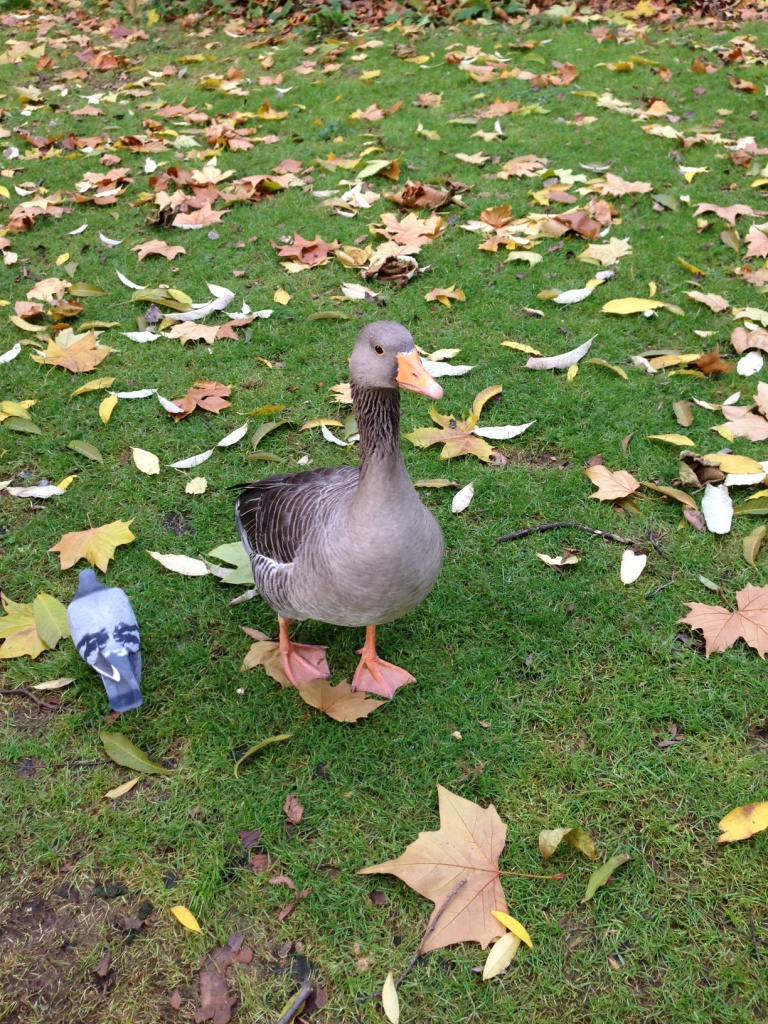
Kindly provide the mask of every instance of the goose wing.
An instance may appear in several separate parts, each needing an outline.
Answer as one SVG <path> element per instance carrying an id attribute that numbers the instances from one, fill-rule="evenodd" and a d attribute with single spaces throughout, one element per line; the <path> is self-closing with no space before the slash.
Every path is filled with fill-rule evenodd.
<path id="1" fill-rule="evenodd" d="M 293 562 L 301 545 L 308 535 L 330 521 L 342 502 L 351 498 L 356 489 L 359 473 L 357 467 L 329 467 L 292 474 L 280 474 L 244 486 L 235 503 L 235 514 L 238 531 L 250 557 L 265 557 L 274 562 L 286 564 Z"/>

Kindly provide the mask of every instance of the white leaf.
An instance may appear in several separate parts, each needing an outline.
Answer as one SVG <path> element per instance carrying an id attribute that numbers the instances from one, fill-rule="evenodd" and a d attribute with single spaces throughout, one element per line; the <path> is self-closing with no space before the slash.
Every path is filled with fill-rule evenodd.
<path id="1" fill-rule="evenodd" d="M 534 369 L 565 369 L 579 362 L 586 354 L 589 350 L 594 339 L 590 339 L 575 349 L 557 356 L 549 357 L 532 357 L 527 360 L 526 367 Z"/>
<path id="2" fill-rule="evenodd" d="M 642 573 L 645 568 L 647 561 L 647 554 L 638 554 L 628 548 L 623 553 L 620 571 L 620 579 L 623 584 L 628 585 L 636 581 Z"/>
<path id="3" fill-rule="evenodd" d="M 462 376 L 474 369 L 473 365 L 458 364 L 454 365 L 444 362 L 437 362 L 422 358 L 421 362 L 427 372 L 434 378 L 446 376 Z"/>
<path id="4" fill-rule="evenodd" d="M 468 507 L 472 500 L 474 495 L 474 480 L 467 485 L 459 490 L 454 496 L 452 502 L 451 507 L 452 513 L 461 513 Z"/>
<path id="5" fill-rule="evenodd" d="M 494 440 L 508 440 L 518 436 L 525 432 L 536 421 L 532 421 L 528 423 L 520 425 L 511 425 L 495 427 L 476 427 L 472 432 L 478 436 Z"/>
<path id="6" fill-rule="evenodd" d="M 160 465 L 158 457 L 149 451 L 136 447 L 132 447 L 132 456 L 135 466 L 141 472 L 147 475 L 157 475 L 160 471 Z"/>
<path id="7" fill-rule="evenodd" d="M 728 406 L 737 404 L 741 397 L 741 392 L 737 391 L 732 394 L 725 399 L 722 404 Z"/>
<path id="8" fill-rule="evenodd" d="M 488 980 L 496 976 L 505 970 L 514 958 L 521 943 L 520 939 L 511 932 L 506 932 L 490 949 L 482 974 L 483 980 Z"/>
<path id="9" fill-rule="evenodd" d="M 184 410 L 170 401 L 166 399 L 157 392 L 156 396 L 162 407 L 168 412 L 174 414 L 182 413 Z"/>
<path id="10" fill-rule="evenodd" d="M 214 451 L 214 448 L 195 456 L 190 457 L 186 459 L 180 460 L 174 463 L 170 464 L 170 468 L 183 469 L 187 469 L 194 468 L 206 461 L 210 458 Z"/>
<path id="11" fill-rule="evenodd" d="M 253 311 L 253 317 L 263 319 L 268 319 L 274 313 L 273 309 L 262 309 L 264 310 Z"/>
<path id="12" fill-rule="evenodd" d="M 357 283 L 342 283 L 341 290 L 345 297 L 352 300 L 364 300 L 371 301 L 376 298 L 379 294 L 364 286 Z"/>
<path id="13" fill-rule="evenodd" d="M 568 566 L 578 564 L 580 558 L 574 554 L 557 556 L 553 557 L 544 553 L 536 552 L 537 557 L 543 562 L 549 566 L 554 567 Z"/>
<path id="14" fill-rule="evenodd" d="M 393 1024 L 399 1024 L 400 1018 L 399 998 L 391 970 L 386 978 L 382 988 L 382 1005 L 387 1019 Z"/>
<path id="15" fill-rule="evenodd" d="M 632 357 L 632 364 L 645 370 L 646 374 L 655 374 L 658 372 L 650 363 L 648 359 L 642 356 L 636 355 Z"/>
<path id="16" fill-rule="evenodd" d="M 168 570 L 185 576 L 194 577 L 209 575 L 209 570 L 202 560 L 183 555 L 169 554 L 164 554 L 154 551 L 147 551 L 148 554 L 156 560 Z"/>
<path id="17" fill-rule="evenodd" d="M 733 504 L 726 486 L 717 486 L 707 483 L 701 504 L 701 509 L 709 532 L 717 534 L 726 534 L 730 532 L 733 518 Z"/>
<path id="18" fill-rule="evenodd" d="M 235 444 L 243 438 L 247 434 L 248 428 L 247 420 L 243 425 L 230 433 L 217 443 L 217 447 L 228 447 Z"/>
<path id="19" fill-rule="evenodd" d="M 22 346 L 18 342 L 12 346 L 13 347 L 0 355 L 0 364 L 9 362 L 16 358 L 20 354 Z"/>
<path id="20" fill-rule="evenodd" d="M 738 374 L 747 377 L 752 376 L 758 373 L 762 370 L 764 362 L 762 354 L 756 350 L 752 350 L 740 358 L 737 363 L 736 368 Z"/>
<path id="21" fill-rule="evenodd" d="M 459 354 L 461 350 L 457 348 L 451 349 L 439 349 L 429 354 L 424 353 L 425 358 L 433 362 L 441 362 L 454 357 Z"/>
<path id="22" fill-rule="evenodd" d="M 746 474 L 727 474 L 723 482 L 725 487 L 738 486 L 751 486 L 762 483 L 765 478 L 765 472 L 760 473 Z"/>
<path id="23" fill-rule="evenodd" d="M 126 392 L 121 392 L 115 393 L 118 399 L 142 399 L 150 397 L 156 393 L 156 389 L 143 389 L 141 390 Z"/>
<path id="24" fill-rule="evenodd" d="M 185 487 L 185 493 L 192 494 L 200 494 L 205 493 L 207 486 L 207 479 L 204 477 L 196 477 L 190 480 L 189 480 Z"/>
<path id="25" fill-rule="evenodd" d="M 325 424 L 321 424 L 321 429 L 322 435 L 326 440 L 339 446 L 346 447 L 349 443 L 339 438 L 332 433 Z"/>
<path id="26" fill-rule="evenodd" d="M 131 790 L 138 782 L 140 777 L 135 777 L 105 793 L 104 796 L 105 799 L 117 799 Z"/>
<path id="27" fill-rule="evenodd" d="M 149 330 L 139 332 L 123 332 L 124 336 L 137 343 L 145 343 L 156 340 L 160 337 L 160 335 Z"/>
<path id="28" fill-rule="evenodd" d="M 111 248 L 121 245 L 123 240 L 115 240 L 107 237 L 107 236 L 100 232 L 99 237 L 102 243 Z"/>
<path id="29" fill-rule="evenodd" d="M 204 318 L 211 313 L 225 309 L 235 297 L 234 293 L 228 289 L 219 286 L 208 284 L 208 288 L 214 296 L 212 300 L 203 304 L 193 304 L 193 309 L 184 313 L 167 313 L 165 317 L 177 321 L 196 321 Z"/>
<path id="30" fill-rule="evenodd" d="M 67 233 L 71 236 L 82 234 L 88 227 L 87 223 L 83 223 L 81 226 Z"/>
<path id="31" fill-rule="evenodd" d="M 10 486 L 5 488 L 6 492 L 11 496 L 23 498 L 32 498 L 45 499 L 65 493 L 64 489 L 58 487 L 54 485 L 46 485 L 44 486 L 14 487 Z"/>
<path id="32" fill-rule="evenodd" d="M 74 677 L 62 677 L 55 679 L 35 684 L 32 684 L 31 688 L 39 691 L 54 690 L 61 689 L 74 682 Z"/>
<path id="33" fill-rule="evenodd" d="M 155 160 L 148 156 L 145 161 L 144 168 L 145 173 L 151 174 L 156 170 L 158 165 Z"/>
<path id="34" fill-rule="evenodd" d="M 140 290 L 144 288 L 144 286 L 133 282 L 130 280 L 118 270 L 116 270 L 116 273 L 121 282 L 127 287 L 133 290 Z"/>
<path id="35" fill-rule="evenodd" d="M 575 304 L 590 296 L 594 288 L 582 288 L 580 289 L 573 289 L 562 292 L 554 298 L 554 303 L 562 305 Z"/>

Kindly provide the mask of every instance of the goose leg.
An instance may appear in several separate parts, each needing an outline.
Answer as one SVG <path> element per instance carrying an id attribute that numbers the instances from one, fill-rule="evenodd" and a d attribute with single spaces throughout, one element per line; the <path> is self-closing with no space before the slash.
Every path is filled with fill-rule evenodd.
<path id="1" fill-rule="evenodd" d="M 366 638 L 364 646 L 356 652 L 362 656 L 354 675 L 351 688 L 354 692 L 360 690 L 390 699 L 399 687 L 411 682 L 415 682 L 415 678 L 405 670 L 380 658 L 375 650 L 375 625 L 366 627 Z"/>
<path id="2" fill-rule="evenodd" d="M 313 679 L 330 677 L 330 673 L 325 654 L 327 647 L 292 643 L 289 637 L 289 629 L 292 621 L 278 616 L 279 628 L 279 647 L 283 669 L 290 683 L 298 688 Z"/>

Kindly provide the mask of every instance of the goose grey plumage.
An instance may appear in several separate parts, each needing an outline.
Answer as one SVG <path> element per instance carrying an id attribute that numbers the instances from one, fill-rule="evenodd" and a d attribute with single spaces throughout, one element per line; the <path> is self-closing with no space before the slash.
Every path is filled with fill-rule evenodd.
<path id="1" fill-rule="evenodd" d="M 397 322 L 379 321 L 360 330 L 350 360 L 350 380 L 353 406 L 360 437 L 359 467 L 334 467 L 273 476 L 244 487 L 235 502 L 236 526 L 251 560 L 257 590 L 279 617 L 281 658 L 288 679 L 297 686 L 314 678 L 329 676 L 324 648 L 292 643 L 288 631 L 292 620 L 314 619 L 341 626 L 366 627 L 366 639 L 351 688 L 391 697 L 399 686 L 415 680 L 408 672 L 379 658 L 375 649 L 375 628 L 413 610 L 430 592 L 442 567 L 443 539 L 439 524 L 420 499 L 409 476 L 399 447 L 400 389 L 415 391 L 436 399 L 442 397 L 442 388 L 429 376 L 419 360 L 411 333 Z"/>

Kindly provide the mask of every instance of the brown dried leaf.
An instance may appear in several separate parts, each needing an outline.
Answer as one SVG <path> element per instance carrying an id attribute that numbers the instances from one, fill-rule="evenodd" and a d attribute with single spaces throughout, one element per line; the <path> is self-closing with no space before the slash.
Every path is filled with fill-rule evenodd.
<path id="1" fill-rule="evenodd" d="M 288 820 L 291 824 L 298 825 L 301 821 L 303 816 L 304 810 L 303 806 L 294 794 L 289 794 L 284 803 L 283 810 Z"/>
<path id="2" fill-rule="evenodd" d="M 227 399 L 231 393 L 230 388 L 218 382 L 201 380 L 195 383 L 182 398 L 172 399 L 173 403 L 184 411 L 177 414 L 169 413 L 174 420 L 178 421 L 190 415 L 198 408 L 217 414 L 231 404 Z"/>
<path id="3" fill-rule="evenodd" d="M 596 465 L 585 469 L 584 472 L 598 489 L 598 490 L 589 497 L 603 501 L 613 501 L 625 498 L 636 491 L 641 484 L 627 471 L 611 471 L 603 465 Z"/>
<path id="4" fill-rule="evenodd" d="M 161 240 L 157 239 L 153 239 L 132 247 L 132 251 L 138 252 L 138 261 L 140 261 L 149 256 L 154 255 L 163 256 L 169 261 L 181 254 L 186 254 L 186 249 L 182 246 L 172 246 Z"/>
<path id="5" fill-rule="evenodd" d="M 302 685 L 298 689 L 298 693 L 304 701 L 339 722 L 354 722 L 369 715 L 385 702 L 373 699 L 364 691 L 352 691 L 351 686 L 345 681 L 340 682 L 337 686 L 333 686 L 329 680 L 318 678 Z"/>
<path id="6" fill-rule="evenodd" d="M 458 896 L 450 903 L 421 948 L 426 952 L 464 941 L 478 941 L 484 949 L 504 932 L 491 912 L 496 909 L 506 913 L 507 905 L 499 878 L 498 859 L 504 847 L 507 829 L 492 804 L 486 810 L 438 785 L 441 828 L 436 832 L 422 832 L 399 858 L 362 869 L 358 874 L 392 873 L 421 895 L 435 902 L 432 921 L 447 897 L 460 881 L 467 879 Z"/>
<path id="7" fill-rule="evenodd" d="M 703 293 L 694 290 L 685 293 L 689 298 L 706 306 L 715 313 L 722 312 L 728 309 L 730 304 L 725 298 L 714 293 Z"/>
<path id="8" fill-rule="evenodd" d="M 754 257 L 759 258 L 768 258 L 768 235 L 758 227 L 753 225 L 745 237 L 745 241 L 748 246 L 745 258 L 750 259 Z"/>
<path id="9" fill-rule="evenodd" d="M 73 373 L 90 371 L 98 365 L 114 350 L 110 347 L 98 345 L 94 331 L 89 331 L 67 348 L 61 347 L 56 340 L 49 340 L 47 350 L 43 353 L 32 353 L 31 357 L 35 362 L 45 365 L 59 366 L 68 370 Z"/>
<path id="10" fill-rule="evenodd" d="M 731 647 L 741 638 L 764 659 L 768 649 L 768 586 L 756 587 L 748 583 L 736 596 L 738 611 L 731 611 L 721 607 L 696 602 L 688 603 L 690 614 L 679 621 L 704 632 L 707 659 L 714 652 L 721 652 Z"/>

